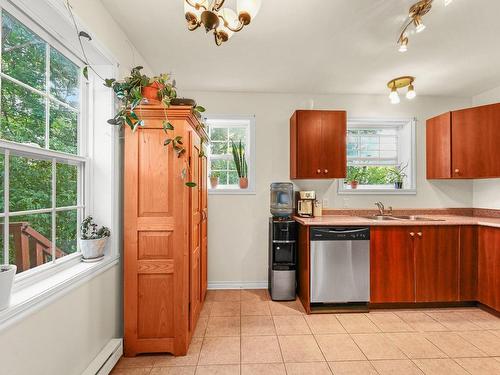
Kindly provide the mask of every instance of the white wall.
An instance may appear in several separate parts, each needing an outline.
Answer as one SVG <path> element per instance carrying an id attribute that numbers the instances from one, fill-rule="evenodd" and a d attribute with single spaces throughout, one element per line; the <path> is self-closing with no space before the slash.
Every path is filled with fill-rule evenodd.
<path id="1" fill-rule="evenodd" d="M 475 180 L 473 183 L 473 206 L 476 208 L 500 209 L 500 197 L 499 193 L 500 189 L 500 179 L 488 179 L 484 180 Z M 473 105 L 480 105 L 491 104 L 500 102 L 500 87 L 487 91 L 474 97 L 473 98 Z"/>
<path id="2" fill-rule="evenodd" d="M 256 114 L 256 173 L 256 195 L 210 195 L 209 200 L 209 283 L 251 286 L 267 280 L 267 229 L 269 213 L 269 186 L 271 182 L 289 181 L 289 118 L 295 109 L 309 108 L 312 98 L 315 109 L 346 109 L 350 117 L 417 118 L 417 146 L 418 162 L 417 195 L 374 195 L 340 196 L 336 194 L 337 183 L 332 181 L 318 182 L 300 182 L 299 186 L 304 189 L 312 189 L 328 199 L 330 207 L 372 208 L 375 201 L 381 200 L 388 205 L 401 208 L 460 207 L 470 207 L 472 203 L 472 181 L 426 181 L 425 176 L 425 119 L 449 110 L 470 106 L 470 100 L 457 98 L 419 97 L 410 103 L 404 98 L 400 105 L 391 105 L 387 96 L 334 95 L 330 96 L 281 94 L 261 94 L 206 92 L 180 92 L 183 95 L 194 98 L 212 114 Z"/>
<path id="3" fill-rule="evenodd" d="M 111 339 L 117 337 L 122 337 L 122 266 L 118 265 L 64 295 L 25 318 L 18 323 L 0 332 L 0 373 L 12 375 L 65 375 L 80 374 Z M 119 64 L 119 76 L 124 76 L 132 66 L 143 65 L 149 73 L 148 65 L 140 55 L 127 41 L 125 34 L 113 20 L 99 0 L 71 0 L 74 12 L 83 22 L 85 28 L 93 37 L 96 45 L 104 46 Z M 109 226 L 110 214 L 109 209 L 104 213 L 102 207 L 109 207 L 110 194 L 119 194 L 119 189 L 114 190 L 106 189 L 99 191 L 99 199 L 91 199 L 91 205 L 95 205 L 95 214 Z M 105 138 L 93 143 L 94 147 L 104 143 L 112 147 L 112 130 L 104 119 L 92 125 L 100 127 Z M 110 170 L 102 170 L 112 162 L 108 159 L 110 154 L 99 155 L 106 162 L 92 169 L 95 178 L 109 180 Z M 104 103 L 94 103 L 94 109 L 104 116 Z M 121 244 L 119 230 L 112 232 Z M 57 3 L 61 0 L 48 0 Z M 59 14 L 66 14 L 63 9 Z M 103 89 L 100 82 L 98 88 Z"/>

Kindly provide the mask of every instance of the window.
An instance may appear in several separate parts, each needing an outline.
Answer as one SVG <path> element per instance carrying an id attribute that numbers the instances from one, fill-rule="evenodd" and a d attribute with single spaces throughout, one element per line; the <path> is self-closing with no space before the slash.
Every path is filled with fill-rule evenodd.
<path id="1" fill-rule="evenodd" d="M 347 193 L 415 193 L 415 126 L 413 120 L 348 120 L 347 147 L 347 178 L 339 184 L 339 191 Z"/>
<path id="2" fill-rule="evenodd" d="M 239 194 L 252 193 L 255 191 L 255 149 L 254 145 L 255 133 L 254 125 L 255 121 L 254 116 L 211 116 L 206 118 L 206 121 L 211 142 L 208 152 L 209 178 L 209 191 L 214 194 L 219 193 L 241 193 Z M 244 152 L 247 165 L 248 175 L 248 188 L 244 189 L 240 188 L 238 172 L 232 154 L 232 141 L 237 145 L 241 142 Z"/>
<path id="3" fill-rule="evenodd" d="M 23 22 L 2 8 L 1 21 L 2 31 L 0 81 L 1 100 L 0 125 L 0 235 L 1 241 L 0 264 L 16 264 L 18 274 L 47 263 L 54 263 L 66 256 L 76 253 L 79 224 L 84 213 L 83 195 L 83 184 L 86 160 L 83 156 L 79 124 L 81 120 L 83 92 L 81 78 L 82 64 L 68 54 L 63 53 L 50 42 L 28 26 L 28 21 Z"/>

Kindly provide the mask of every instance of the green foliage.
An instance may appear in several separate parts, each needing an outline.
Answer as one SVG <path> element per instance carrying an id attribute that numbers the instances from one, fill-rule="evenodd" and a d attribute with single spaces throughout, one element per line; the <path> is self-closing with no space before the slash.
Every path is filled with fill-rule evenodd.
<path id="1" fill-rule="evenodd" d="M 212 178 L 219 178 L 220 176 L 220 172 L 218 171 L 213 171 L 211 172 L 209 177 Z"/>
<path id="2" fill-rule="evenodd" d="M 84 240 L 99 239 L 107 237 L 111 235 L 109 228 L 103 226 L 100 228 L 98 228 L 98 225 L 94 223 L 92 216 L 89 216 L 83 220 L 80 227 L 81 233 L 81 239 Z"/>
<path id="3" fill-rule="evenodd" d="M 391 182 L 389 178 L 394 168 L 392 167 L 366 166 L 359 167 L 357 166 L 348 166 L 347 174 L 346 183 L 350 183 L 352 181 L 356 181 L 362 185 L 384 185 Z"/>
<path id="4" fill-rule="evenodd" d="M 236 144 L 231 138 L 231 142 L 232 152 L 233 158 L 239 178 L 246 178 L 247 176 L 247 165 L 245 151 L 244 146 L 240 140 L 238 144 Z"/>
<path id="5" fill-rule="evenodd" d="M 398 166 L 390 168 L 388 172 L 387 179 L 388 182 L 393 183 L 399 183 L 403 182 L 407 175 L 405 171 L 408 166 L 408 162 L 404 165 L 402 164 Z"/>

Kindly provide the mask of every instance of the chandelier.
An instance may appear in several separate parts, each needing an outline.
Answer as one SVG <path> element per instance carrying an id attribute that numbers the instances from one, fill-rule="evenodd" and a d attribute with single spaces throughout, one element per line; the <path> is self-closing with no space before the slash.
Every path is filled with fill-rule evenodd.
<path id="1" fill-rule="evenodd" d="M 260 8 L 261 0 L 237 0 L 237 13 L 232 9 L 223 7 L 225 0 L 184 0 L 185 17 L 190 31 L 195 30 L 203 25 L 207 33 L 213 30 L 215 39 L 215 43 L 219 46 L 223 43 L 228 41 L 235 32 L 239 32 L 253 20 L 257 14 Z"/>

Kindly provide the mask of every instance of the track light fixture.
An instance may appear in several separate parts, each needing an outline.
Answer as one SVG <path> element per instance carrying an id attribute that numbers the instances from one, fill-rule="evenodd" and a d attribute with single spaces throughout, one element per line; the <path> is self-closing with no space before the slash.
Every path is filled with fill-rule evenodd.
<path id="1" fill-rule="evenodd" d="M 404 77 L 399 77 L 392 80 L 387 83 L 387 87 L 391 90 L 390 93 L 389 98 L 392 104 L 400 104 L 400 99 L 399 95 L 398 90 L 399 89 L 407 87 L 408 89 L 406 94 L 406 98 L 410 100 L 414 99 L 416 96 L 416 92 L 414 86 L 415 77 L 409 76 L 402 76 Z"/>
<path id="2" fill-rule="evenodd" d="M 431 10 L 432 6 L 433 0 L 421 0 L 416 3 L 410 7 L 408 16 L 403 26 L 402 30 L 398 39 L 399 51 L 402 52 L 406 52 L 408 48 L 408 36 L 412 25 L 413 25 L 416 33 L 422 32 L 426 27 L 423 21 L 423 16 L 427 14 Z"/>

